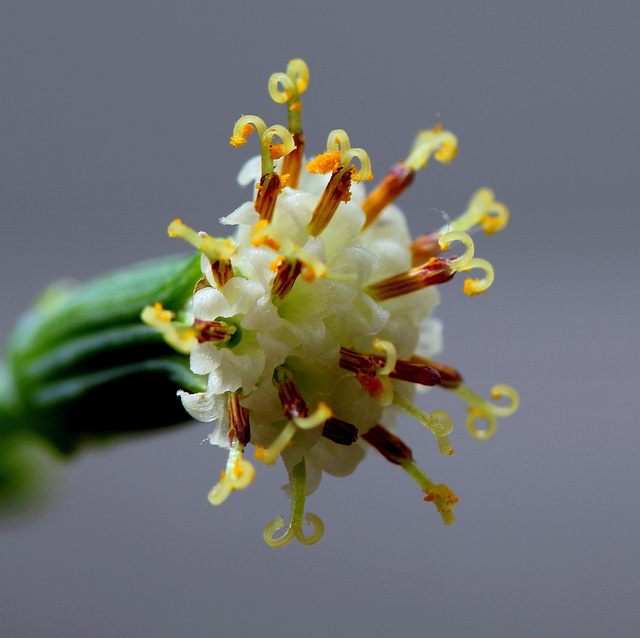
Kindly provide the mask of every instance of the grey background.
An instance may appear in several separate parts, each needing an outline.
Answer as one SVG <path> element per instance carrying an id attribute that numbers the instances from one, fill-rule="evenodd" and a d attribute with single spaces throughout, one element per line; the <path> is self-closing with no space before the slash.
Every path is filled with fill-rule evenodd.
<path id="1" fill-rule="evenodd" d="M 460 497 L 455 526 L 445 529 L 405 475 L 373 453 L 349 479 L 326 478 L 307 506 L 325 521 L 326 535 L 318 545 L 271 550 L 262 543 L 261 529 L 276 513 L 288 514 L 282 467 L 260 468 L 254 485 L 214 510 L 204 498 L 226 458 L 221 451 L 199 444 L 210 428 L 203 423 L 104 450 L 89 450 L 60 471 L 56 494 L 37 515 L 5 523 L 0 533 L 0 634 L 7 636 L 472 636 L 635 636 L 639 625 L 638 458 L 638 136 L 638 6 L 636 2 L 406 2 L 378 7 L 366 2 L 45 2 L 8 0 L 0 8 L 1 146 L 0 337 L 46 282 L 62 276 L 84 279 L 125 263 L 185 249 L 166 237 L 165 226 L 177 215 L 197 228 L 217 231 L 217 219 L 248 198 L 234 183 L 237 170 L 253 151 L 227 145 L 233 122 L 243 113 L 258 113 L 270 124 L 286 118 L 266 93 L 267 78 L 294 57 L 304 57 L 312 73 L 303 118 L 309 153 L 321 150 L 330 128 L 345 127 L 354 145 L 368 149 L 377 178 L 405 154 L 416 130 L 440 119 L 460 137 L 460 154 L 448 168 L 433 164 L 400 200 L 415 233 L 439 226 L 441 210 L 457 214 L 477 187 L 490 185 L 513 212 L 510 227 L 492 238 L 478 238 L 477 253 L 494 263 L 497 282 L 485 297 L 468 299 L 456 281 L 445 287 L 438 315 L 445 320 L 445 360 L 461 368 L 469 384 L 485 394 L 495 381 L 518 387 L 523 405 L 488 444 L 471 440 L 463 429 L 464 408 L 440 391 L 427 396 L 422 407 L 448 409 L 454 418 L 454 457 L 442 459 L 421 427 L 406 421 L 401 432 L 428 473 L 452 485 Z"/>

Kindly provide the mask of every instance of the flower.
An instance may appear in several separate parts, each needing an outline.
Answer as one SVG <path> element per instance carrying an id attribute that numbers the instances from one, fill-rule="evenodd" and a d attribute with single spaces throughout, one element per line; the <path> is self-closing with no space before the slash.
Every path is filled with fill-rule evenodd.
<path id="1" fill-rule="evenodd" d="M 263 537 L 273 548 L 285 545 L 294 537 L 308 545 L 320 539 L 324 528 L 318 516 L 306 515 L 315 530 L 308 536 L 302 531 L 306 496 L 318 487 L 323 472 L 342 477 L 353 472 L 370 446 L 409 473 L 425 494 L 424 500 L 435 504 L 446 525 L 454 521 L 453 508 L 458 499 L 448 486 L 434 483 L 418 466 L 411 451 L 393 432 L 397 413 L 409 413 L 435 435 L 440 454 L 451 455 L 452 419 L 440 409 L 428 414 L 412 402 L 415 387 L 440 386 L 458 394 L 469 406 L 468 429 L 475 438 L 489 438 L 495 431 L 496 417 L 514 413 L 518 403 L 517 393 L 506 385 L 493 386 L 492 397 L 507 396 L 509 406 L 496 406 L 466 387 L 457 371 L 431 359 L 441 350 L 441 325 L 432 315 L 440 300 L 437 286 L 453 279 L 458 272 L 481 269 L 485 276 L 464 282 L 464 291 L 470 295 L 483 294 L 493 281 L 493 269 L 487 261 L 474 257 L 474 245 L 467 231 L 480 227 L 489 234 L 506 226 L 509 213 L 488 188 L 477 191 L 463 214 L 439 230 L 412 240 L 402 211 L 393 203 L 430 159 L 449 164 L 457 152 L 457 138 L 439 125 L 419 133 L 406 160 L 397 163 L 377 186 L 367 193 L 363 183 L 372 179 L 369 156 L 362 148 L 353 148 L 345 130 L 330 131 L 325 151 L 304 164 L 300 95 L 307 89 L 308 69 L 302 60 L 291 60 L 286 73 L 275 73 L 268 83 L 272 98 L 288 106 L 288 127 L 268 125 L 253 114 L 238 119 L 230 143 L 242 147 L 255 132 L 260 146 L 260 156 L 246 163 L 239 175 L 241 185 L 255 183 L 256 195 L 220 221 L 236 230 L 230 239 L 216 239 L 177 220 L 169 225 L 169 235 L 186 240 L 200 250 L 202 276 L 180 318 L 158 304 L 146 306 L 141 319 L 162 333 L 170 346 L 190 357 L 190 371 L 206 378 L 206 390 L 179 392 L 186 411 L 197 420 L 217 423 L 209 441 L 230 451 L 227 466 L 208 496 L 213 505 L 223 502 L 232 491 L 250 486 L 256 472 L 245 451 L 249 443 L 255 447 L 255 459 L 272 466 L 280 456 L 288 471 L 292 505 L 289 525 L 280 516 L 267 525 Z M 461 255 L 451 257 L 444 254 L 453 245 L 462 245 Z M 484 430 L 476 425 L 478 418 L 487 421 Z"/>

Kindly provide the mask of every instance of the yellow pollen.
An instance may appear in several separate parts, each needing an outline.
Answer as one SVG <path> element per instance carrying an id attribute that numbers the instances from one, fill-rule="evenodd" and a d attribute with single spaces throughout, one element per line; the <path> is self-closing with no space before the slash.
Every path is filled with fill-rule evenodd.
<path id="1" fill-rule="evenodd" d="M 272 160 L 280 159 L 284 154 L 284 144 L 274 144 L 269 147 L 269 155 Z"/>
<path id="2" fill-rule="evenodd" d="M 452 159 L 456 156 L 457 152 L 457 147 L 448 141 L 443 143 L 441 147 L 434 155 L 436 160 L 446 164 L 450 163 Z"/>
<path id="3" fill-rule="evenodd" d="M 459 500 L 454 491 L 444 484 L 438 484 L 426 492 L 425 501 L 430 502 L 434 502 L 439 512 L 449 512 Z"/>
<path id="4" fill-rule="evenodd" d="M 289 110 L 297 112 L 301 112 L 303 109 L 302 105 L 300 100 L 297 101 L 290 105 Z"/>
<path id="5" fill-rule="evenodd" d="M 221 471 L 221 480 L 224 480 L 226 476 L 226 472 L 224 471 L 225 470 Z"/>
<path id="6" fill-rule="evenodd" d="M 252 123 L 248 123 L 243 125 L 238 133 L 234 135 L 230 138 L 230 144 L 235 147 L 239 147 L 245 144 L 248 136 L 252 134 L 255 129 Z"/>
<path id="7" fill-rule="evenodd" d="M 257 460 L 262 461 L 264 458 L 265 450 L 264 446 L 258 445 L 255 446 L 255 451 L 254 455 Z"/>
<path id="8" fill-rule="evenodd" d="M 464 283 L 463 289 L 466 294 L 470 296 L 475 296 L 479 294 L 483 294 L 487 291 L 477 289 L 477 285 L 480 280 L 478 279 L 474 279 L 468 278 Z"/>
<path id="9" fill-rule="evenodd" d="M 336 169 L 340 164 L 340 151 L 335 151 L 330 153 L 324 152 L 308 162 L 306 168 L 307 172 L 314 174 L 320 173 L 321 174 L 326 174 Z"/>
<path id="10" fill-rule="evenodd" d="M 281 263 L 285 260 L 282 256 L 279 256 L 273 260 L 270 264 L 269 267 L 271 271 L 276 272 Z"/>

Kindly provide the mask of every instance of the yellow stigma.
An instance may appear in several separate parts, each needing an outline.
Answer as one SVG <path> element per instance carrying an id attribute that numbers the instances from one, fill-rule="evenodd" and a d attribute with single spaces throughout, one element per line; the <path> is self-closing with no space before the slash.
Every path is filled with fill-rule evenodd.
<path id="1" fill-rule="evenodd" d="M 291 133 L 284 127 L 280 125 L 275 125 L 268 128 L 265 123 L 260 117 L 253 115 L 247 115 L 238 119 L 234 127 L 231 139 L 231 143 L 237 147 L 243 145 L 246 141 L 246 137 L 255 129 L 257 131 L 261 150 L 262 176 L 273 173 L 273 161 L 272 152 L 278 157 L 286 155 L 292 151 L 296 146 Z M 274 145 L 272 140 L 277 135 L 281 140 L 283 144 L 276 144 L 277 150 L 273 152 Z"/>
<path id="2" fill-rule="evenodd" d="M 505 406 L 495 405 L 463 384 L 450 389 L 468 404 L 467 431 L 476 439 L 489 439 L 495 434 L 496 426 L 496 417 L 506 417 L 514 413 L 519 408 L 519 396 L 516 390 L 505 384 L 494 385 L 491 389 L 491 395 L 495 400 L 505 396 L 509 399 L 509 404 Z M 477 419 L 484 419 L 488 425 L 483 429 L 479 429 L 476 424 Z"/>
<path id="3" fill-rule="evenodd" d="M 457 139 L 455 135 L 449 131 L 443 130 L 440 125 L 436 125 L 433 129 L 420 131 L 415 139 L 411 150 L 406 160 L 406 164 L 414 170 L 418 170 L 427 166 L 429 158 L 433 155 L 436 160 L 443 163 L 448 163 L 454 158 L 457 153 Z"/>
<path id="4" fill-rule="evenodd" d="M 230 144 L 237 148 L 245 144 L 248 136 L 252 134 L 255 129 L 254 125 L 250 121 L 236 128 L 235 128 L 232 136 L 230 139 Z"/>
<path id="5" fill-rule="evenodd" d="M 449 487 L 441 483 L 426 491 L 425 501 L 429 502 L 433 502 L 442 517 L 443 521 L 446 525 L 452 524 L 455 520 L 453 509 L 459 499 Z"/>
<path id="6" fill-rule="evenodd" d="M 307 171 L 311 173 L 319 173 L 323 174 L 343 168 L 348 168 L 352 170 L 351 179 L 355 181 L 368 181 L 372 179 L 370 158 L 362 148 L 351 148 L 349 137 L 343 129 L 335 129 L 330 132 L 327 142 L 327 150 L 307 164 Z M 355 158 L 360 162 L 360 170 L 351 164 Z"/>
<path id="7" fill-rule="evenodd" d="M 309 72 L 306 63 L 300 59 L 294 59 L 289 62 L 286 73 L 276 73 L 272 74 L 269 80 L 268 87 L 269 93 L 273 100 L 279 104 L 287 102 L 288 110 L 288 125 L 289 131 L 293 134 L 297 134 L 301 133 L 301 125 L 300 114 L 302 110 L 301 100 L 299 96 L 307 89 L 309 77 Z"/>
<path id="8" fill-rule="evenodd" d="M 488 236 L 503 229 L 507 224 L 509 220 L 509 212 L 507 207 L 503 204 L 495 200 L 495 196 L 492 190 L 487 188 L 481 188 L 472 196 L 465 212 L 447 224 L 444 229 L 452 230 L 467 231 L 479 225 Z"/>
<path id="9" fill-rule="evenodd" d="M 183 239 L 195 247 L 207 257 L 212 263 L 219 260 L 228 261 L 235 250 L 235 246 L 227 239 L 220 239 L 214 238 L 205 233 L 198 233 L 192 228 L 186 225 L 181 220 L 177 219 L 168 226 L 168 233 L 170 237 L 178 237 Z"/>
<path id="10" fill-rule="evenodd" d="M 242 458 L 242 447 L 237 441 L 230 450 L 226 468 L 226 471 L 221 472 L 221 479 L 210 491 L 208 495 L 208 500 L 214 505 L 219 505 L 227 499 L 231 492 L 248 487 L 253 481 L 255 477 L 255 470 L 251 463 Z"/>
<path id="11" fill-rule="evenodd" d="M 492 284 L 494 280 L 494 270 L 491 264 L 486 260 L 478 258 L 472 258 L 463 269 L 465 271 L 471 270 L 475 268 L 479 268 L 485 271 L 485 276 L 481 279 L 466 279 L 464 285 L 464 292 L 471 297 L 485 292 Z"/>
<path id="12" fill-rule="evenodd" d="M 189 354 L 195 346 L 197 342 L 197 332 L 192 326 L 173 321 L 176 316 L 174 312 L 164 309 L 160 303 L 157 303 L 152 306 L 148 305 L 142 310 L 141 319 L 143 322 L 161 333 L 165 341 L 177 351 L 183 354 Z"/>

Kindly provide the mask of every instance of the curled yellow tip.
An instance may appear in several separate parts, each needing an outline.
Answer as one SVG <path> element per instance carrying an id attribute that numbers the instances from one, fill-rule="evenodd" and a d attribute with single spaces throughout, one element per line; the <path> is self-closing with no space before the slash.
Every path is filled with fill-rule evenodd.
<path id="1" fill-rule="evenodd" d="M 490 188 L 480 188 L 472 196 L 465 212 L 450 222 L 447 226 L 450 230 L 459 230 L 466 231 L 479 225 L 488 236 L 503 229 L 507 224 L 509 220 L 509 212 L 507 207 L 503 204 L 496 201 L 494 193 Z"/>
<path id="2" fill-rule="evenodd" d="M 304 517 L 306 493 L 306 462 L 304 456 L 301 461 L 293 467 L 290 473 L 291 505 L 289 526 L 286 525 L 282 516 L 278 516 L 267 525 L 263 533 L 263 537 L 266 543 L 273 548 L 277 548 L 285 546 L 295 538 L 305 545 L 311 545 L 316 543 L 322 538 L 324 531 L 324 525 L 321 519 L 314 514 L 309 513 Z M 313 533 L 305 535 L 303 531 L 303 520 L 314 527 Z M 278 538 L 274 537 L 276 532 L 286 528 L 285 534 Z"/>
<path id="3" fill-rule="evenodd" d="M 386 361 L 383 367 L 378 370 L 378 375 L 388 375 L 394 371 L 397 363 L 397 350 L 392 342 L 376 338 L 373 344 L 376 349 L 385 353 L 386 357 Z"/>
<path id="4" fill-rule="evenodd" d="M 208 495 L 208 500 L 214 505 L 219 505 L 227 499 L 231 492 L 248 487 L 253 481 L 255 477 L 255 469 L 251 463 L 234 454 L 233 448 L 230 454 L 230 461 L 227 465 L 227 471 L 221 472 L 221 479 L 210 491 Z M 231 465 L 230 472 L 228 466 Z"/>
<path id="5" fill-rule="evenodd" d="M 458 241 L 464 244 L 465 248 L 465 252 L 460 256 L 449 261 L 450 268 L 455 272 L 467 269 L 468 264 L 472 261 L 475 249 L 473 241 L 466 232 L 453 230 L 440 235 L 438 240 L 438 244 L 441 250 L 447 250 L 454 241 Z"/>
<path id="6" fill-rule="evenodd" d="M 415 139 L 411 150 L 405 163 L 415 171 L 425 167 L 431 155 L 438 161 L 445 163 L 449 163 L 455 156 L 457 152 L 457 139 L 455 135 L 449 131 L 443 130 L 440 125 L 436 125 L 433 129 L 425 130 L 419 132 Z"/>
<path id="7" fill-rule="evenodd" d="M 495 399 L 506 397 L 510 400 L 510 404 L 506 406 L 501 406 L 493 405 L 493 413 L 499 416 L 504 417 L 512 415 L 519 407 L 520 400 L 518 392 L 511 386 L 504 384 L 496 384 L 491 389 L 491 397 Z"/>
<path id="8" fill-rule="evenodd" d="M 193 349 L 197 342 L 197 335 L 192 326 L 173 321 L 176 315 L 172 311 L 164 309 L 160 303 L 155 303 L 153 306 L 149 305 L 143 308 L 140 317 L 143 322 L 162 334 L 165 341 L 178 352 L 185 354 L 189 354 Z"/>
<path id="9" fill-rule="evenodd" d="M 494 280 L 494 270 L 491 264 L 486 260 L 478 258 L 472 258 L 463 270 L 467 271 L 475 268 L 479 268 L 485 270 L 485 276 L 481 279 L 466 279 L 464 285 L 464 292 L 470 296 L 474 296 L 485 292 L 492 284 Z"/>
<path id="10" fill-rule="evenodd" d="M 502 417 L 509 416 L 515 412 L 519 406 L 519 396 L 516 390 L 509 386 L 502 384 L 496 385 L 491 388 L 491 397 L 496 398 L 507 397 L 510 401 L 509 405 L 505 406 L 496 405 L 479 395 L 464 384 L 461 384 L 452 391 L 459 396 L 468 404 L 467 429 L 473 438 L 485 440 L 492 437 L 496 430 L 496 417 Z M 486 421 L 485 429 L 480 429 L 476 424 L 478 418 Z"/>
<path id="11" fill-rule="evenodd" d="M 308 163 L 306 169 L 309 173 L 319 173 L 323 174 L 343 168 L 352 167 L 351 179 L 355 181 L 368 181 L 372 179 L 371 164 L 368 154 L 362 148 L 351 148 L 349 137 L 343 129 L 334 129 L 329 133 L 327 141 L 327 150 Z M 360 162 L 360 169 L 356 168 L 352 163 L 356 159 Z"/>
<path id="12" fill-rule="evenodd" d="M 303 429 L 311 429 L 323 425 L 333 414 L 331 408 L 323 402 L 319 402 L 315 411 L 307 417 L 294 417 L 293 421 L 298 428 Z"/>

